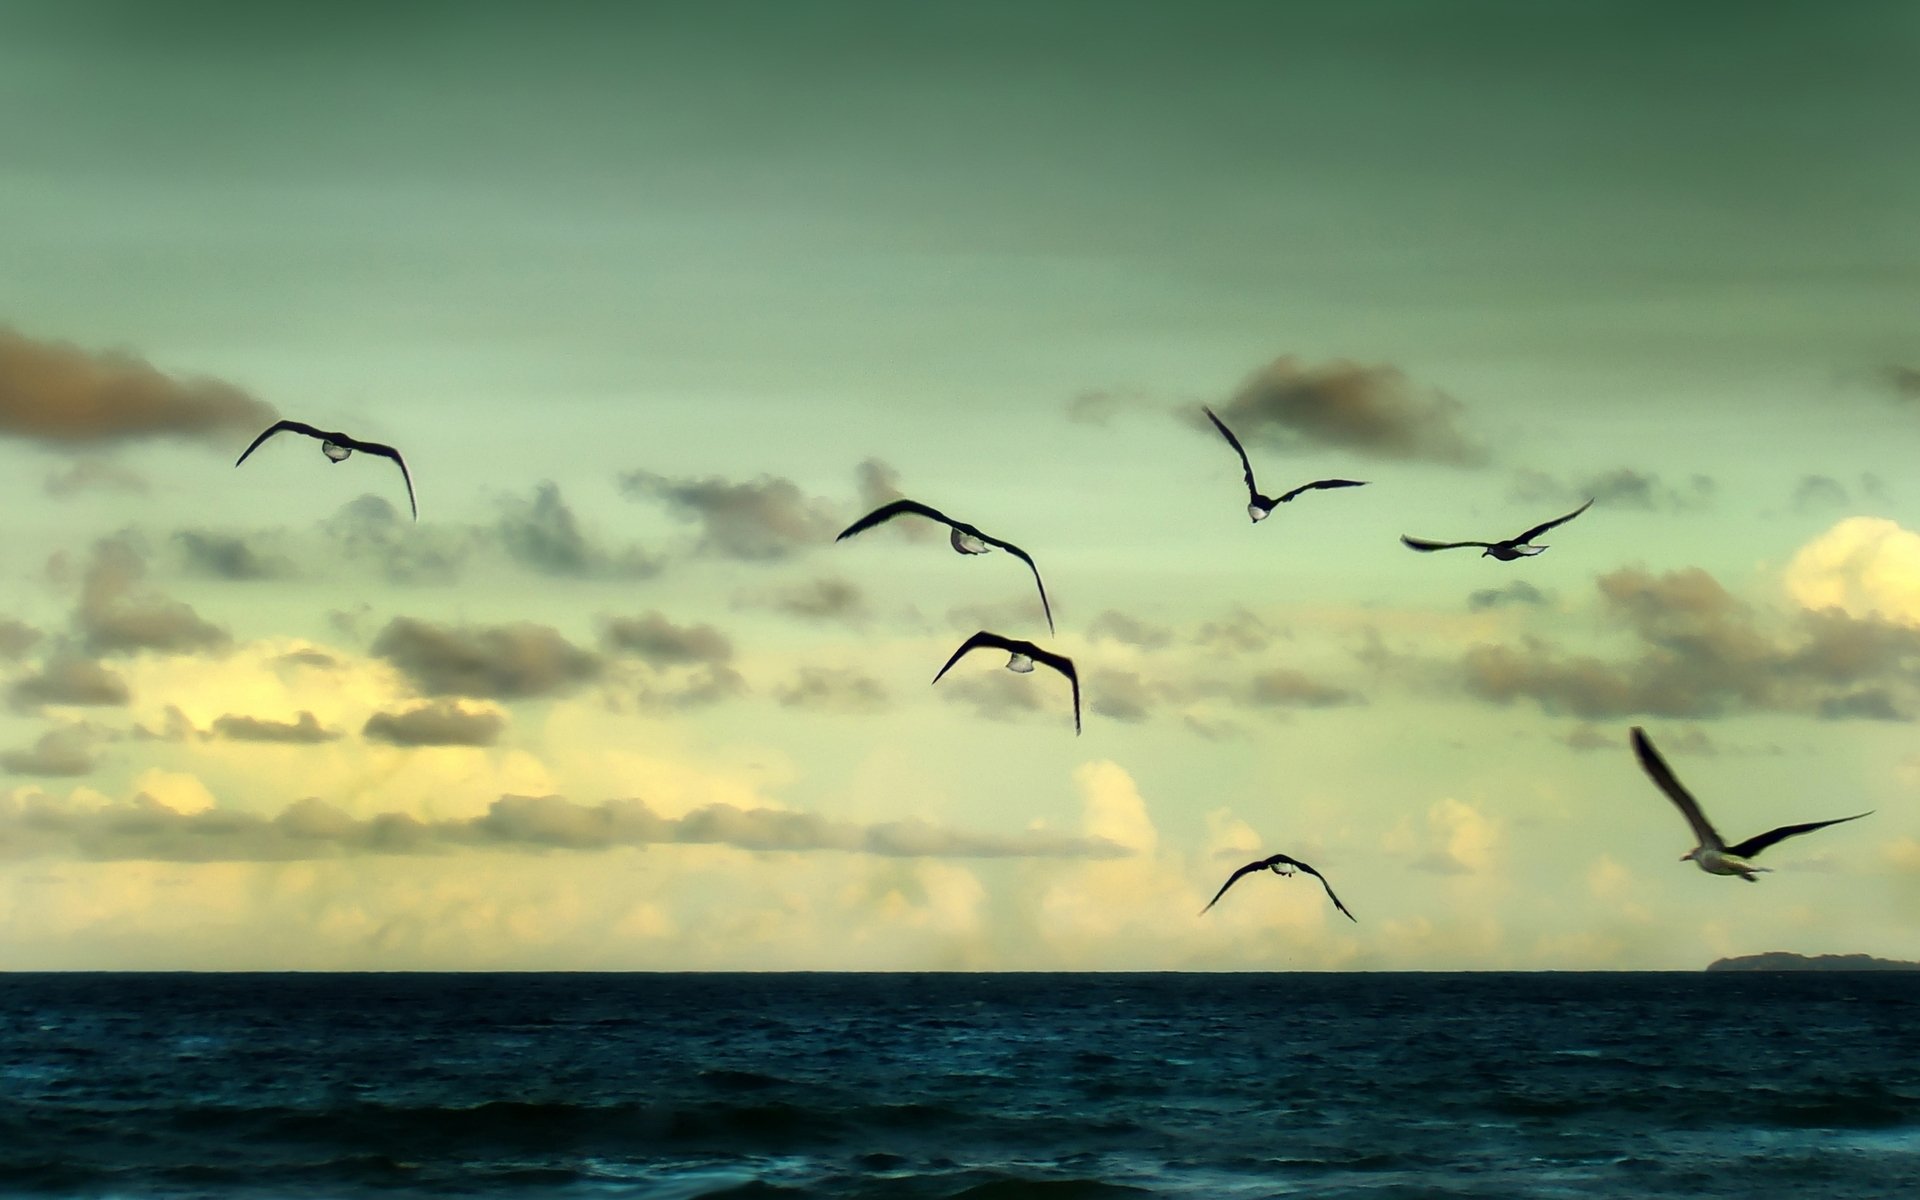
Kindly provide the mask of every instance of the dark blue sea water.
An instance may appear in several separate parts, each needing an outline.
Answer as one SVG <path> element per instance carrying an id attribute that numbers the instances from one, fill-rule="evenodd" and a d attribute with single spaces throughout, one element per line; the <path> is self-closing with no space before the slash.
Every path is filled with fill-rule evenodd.
<path id="1" fill-rule="evenodd" d="M 0 1193 L 11 1195 L 270 1197 L 457 1196 L 518 1197 L 1176 1197 L 1675 1196 L 1914 1197 L 1920 1178 L 1920 974 L 1703 974 L 1243 975 L 0 975 Z"/>

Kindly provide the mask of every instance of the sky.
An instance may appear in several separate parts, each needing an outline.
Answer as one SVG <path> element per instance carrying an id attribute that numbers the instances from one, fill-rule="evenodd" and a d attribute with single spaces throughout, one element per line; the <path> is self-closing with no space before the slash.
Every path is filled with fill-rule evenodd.
<path id="1" fill-rule="evenodd" d="M 1716 957 L 1776 950 L 1920 958 L 1920 324 L 1919 10 L 1909 3 L 1152 3 L 250 4 L 0 1 L 0 965 L 11 969 L 1176 970 L 1700 969 Z M 1642 725 L 1731 841 L 1789 822 L 1874 814 L 1768 850 L 1756 885 L 1679 862 L 1695 841 L 1628 749 Z M 1048 634 L 1028 572 L 1005 553 L 962 558 L 913 518 L 836 543 L 853 518 L 904 495 L 1026 548 L 1044 576 L 1059 629 Z M 984 651 L 928 682 L 966 636 L 984 628 L 1071 656 L 1083 681 L 1084 734 L 1060 675 L 1007 673 Z M 1398 538 L 1503 539 L 1594 499 L 1535 559 L 1410 553 Z M 282 434 L 233 467 L 252 437 L 283 416 L 402 449 L 419 495 L 417 524 L 393 463 Z M 1368 486 L 1311 492 L 1251 525 L 1238 463 L 1201 406 L 1237 430 L 1266 493 L 1333 476 Z M 1278 851 L 1314 864 L 1359 919 L 1342 919 L 1311 879 L 1254 876 L 1197 916 L 1234 867 Z"/>

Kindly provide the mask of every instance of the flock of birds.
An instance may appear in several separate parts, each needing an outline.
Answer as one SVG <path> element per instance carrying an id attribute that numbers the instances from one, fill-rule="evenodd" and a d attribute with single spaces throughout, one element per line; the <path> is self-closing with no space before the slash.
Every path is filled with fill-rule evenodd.
<path id="1" fill-rule="evenodd" d="M 1641 767 L 1684 816 L 1699 843 L 1679 861 L 1692 861 L 1709 874 L 1740 877 L 1751 883 L 1770 868 L 1755 867 L 1750 859 L 1782 840 L 1870 815 L 1872 810 L 1846 817 L 1782 826 L 1728 846 L 1639 726 L 1631 729 L 1631 743 Z M 901 498 L 881 506 L 852 523 L 835 538 L 838 542 L 902 516 L 920 516 L 948 527 L 951 549 L 965 556 L 983 555 L 996 547 L 1021 560 L 1033 574 L 1049 633 L 1055 629 L 1047 594 L 1037 565 L 1026 550 L 917 501 Z M 1007 670 L 1024 674 L 1042 664 L 1064 676 L 1071 686 L 1075 732 L 1081 732 L 1080 682 L 1072 659 L 1030 642 L 982 629 L 965 640 L 933 677 L 935 684 L 968 653 L 983 648 L 1008 652 Z M 319 440 L 325 456 L 336 465 L 357 451 L 392 459 L 401 470 L 414 520 L 419 515 L 410 473 L 398 449 L 292 420 L 280 420 L 259 435 L 236 460 L 236 468 L 277 432 L 294 432 Z M 1584 513 L 1594 503 L 1591 499 L 1574 510 L 1504 540 L 1440 542 L 1401 535 L 1401 543 L 1418 552 L 1478 547 L 1484 556 L 1507 562 L 1536 555 L 1549 548 L 1533 540 Z M 1208 407 L 1202 410 L 1239 457 L 1249 497 L 1247 513 L 1254 524 L 1267 518 L 1275 507 L 1313 490 L 1364 487 L 1367 481 L 1326 479 L 1305 483 L 1272 498 L 1259 491 L 1250 459 L 1234 432 Z M 1297 871 L 1318 878 L 1336 910 L 1357 922 L 1321 873 L 1304 861 L 1278 853 L 1236 868 L 1201 912 L 1203 916 L 1243 877 L 1265 870 L 1285 878 Z"/>

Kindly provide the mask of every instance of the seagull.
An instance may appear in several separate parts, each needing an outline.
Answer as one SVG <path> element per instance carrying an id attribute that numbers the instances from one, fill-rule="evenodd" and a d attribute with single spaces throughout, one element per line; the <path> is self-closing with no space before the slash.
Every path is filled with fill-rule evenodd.
<path id="1" fill-rule="evenodd" d="M 1201 910 L 1201 915 L 1212 908 L 1233 884 L 1246 875 L 1267 869 L 1282 877 L 1290 877 L 1296 869 L 1320 880 L 1334 906 L 1351 920 L 1357 921 L 1341 902 L 1323 876 L 1309 865 L 1284 854 L 1275 854 L 1270 857 L 1247 864 L 1236 870 L 1223 885 L 1206 907 Z"/>
<path id="2" fill-rule="evenodd" d="M 1631 729 L 1632 744 L 1642 767 L 1655 783 L 1680 810 L 1699 840 L 1699 845 L 1680 859 L 1695 861 L 1702 871 L 1718 875 L 1739 875 L 1749 882 L 1757 881 L 1755 873 L 1771 870 L 1754 866 L 1747 860 L 1779 841 L 1831 825 L 1859 819 L 1872 811 L 1848 817 L 1779 827 L 1731 846 L 1726 845 L 1703 813 L 1697 801 L 1680 783 L 1639 726 Z"/>
<path id="3" fill-rule="evenodd" d="M 1248 456 L 1236 437 L 1211 409 L 1203 406 L 1204 412 L 1237 453 L 1242 463 L 1250 500 L 1247 511 L 1251 521 L 1257 523 L 1268 517 L 1276 504 L 1287 503 L 1308 490 L 1363 486 L 1368 482 L 1342 479 L 1327 479 L 1304 484 L 1276 497 L 1268 497 L 1258 492 Z"/>
<path id="4" fill-rule="evenodd" d="M 1016 545 L 987 535 L 972 525 L 952 519 L 932 507 L 907 499 L 900 499 L 884 505 L 856 521 L 837 536 L 836 541 L 843 540 L 889 520 L 896 516 L 910 513 L 927 517 L 950 527 L 950 544 L 955 551 L 964 555 L 988 554 L 990 547 L 999 547 L 1026 563 L 1034 575 L 1050 632 L 1054 631 L 1050 608 L 1037 566 L 1029 555 Z"/>
<path id="5" fill-rule="evenodd" d="M 1499 542 L 1468 541 L 1445 543 L 1413 538 L 1403 535 L 1400 540 L 1411 549 L 1424 552 L 1471 546 L 1484 547 L 1482 557 L 1491 556 L 1504 562 L 1539 554 L 1549 547 L 1527 545 L 1532 539 L 1576 517 L 1585 511 L 1594 501 L 1590 499 L 1579 508 L 1559 518 L 1542 523 L 1511 539 Z"/>
<path id="6" fill-rule="evenodd" d="M 339 432 L 323 431 L 305 423 L 282 419 L 259 435 L 236 461 L 235 466 L 239 466 L 263 443 L 278 432 L 289 431 L 306 435 L 320 440 L 323 452 L 331 462 L 338 463 L 345 460 L 355 450 L 390 458 L 399 466 L 406 484 L 413 517 L 417 521 L 417 504 L 407 466 L 397 449 L 389 445 L 361 441 Z"/>
<path id="7" fill-rule="evenodd" d="M 1016 673 L 1031 673 L 1036 662 L 1043 663 L 1064 675 L 1072 685 L 1076 735 L 1081 731 L 1079 682 L 1072 659 L 1046 651 L 1030 642 L 1010 639 L 984 630 L 973 635 L 962 644 L 935 676 L 932 682 L 936 683 L 961 658 L 974 649 L 984 647 L 1006 650 L 1012 655 L 1005 668 Z"/>

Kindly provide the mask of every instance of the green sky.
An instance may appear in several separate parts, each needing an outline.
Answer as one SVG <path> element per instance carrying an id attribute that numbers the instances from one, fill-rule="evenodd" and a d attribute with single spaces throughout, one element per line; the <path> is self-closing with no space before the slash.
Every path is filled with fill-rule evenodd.
<path id="1" fill-rule="evenodd" d="M 22 968 L 1693 968 L 1720 954 L 1782 949 L 1920 958 L 1920 535 L 1909 468 L 1920 439 L 1920 170 L 1915 5 L 1569 3 L 392 5 L 0 4 L 0 688 L 0 964 Z M 1626 746 L 1643 724 L 1729 836 L 1876 808 L 1871 819 L 1775 847 L 1757 887 L 1675 862 L 1693 840 Z M 833 534 L 876 502 L 904 493 L 1026 547 L 1044 572 L 1060 629 L 1050 639 L 1018 561 L 955 556 L 931 533 Z M 1087 727 L 1074 738 L 1064 681 L 976 656 L 927 686 L 955 645 L 981 627 L 1050 644 L 1080 665 Z M 400 446 L 419 486 L 417 527 L 392 464 L 359 455 L 336 467 L 294 436 L 230 463 L 278 415 Z M 1397 537 L 1503 537 L 1598 498 L 1529 562 L 1409 553 Z M 1208 403 L 1235 425 L 1268 492 L 1335 475 L 1370 486 L 1312 493 L 1250 527 L 1233 452 L 1197 415 Z M 1281 850 L 1315 863 L 1360 919 L 1342 920 L 1309 881 L 1249 880 L 1202 921 L 1193 916 L 1233 866 Z"/>

